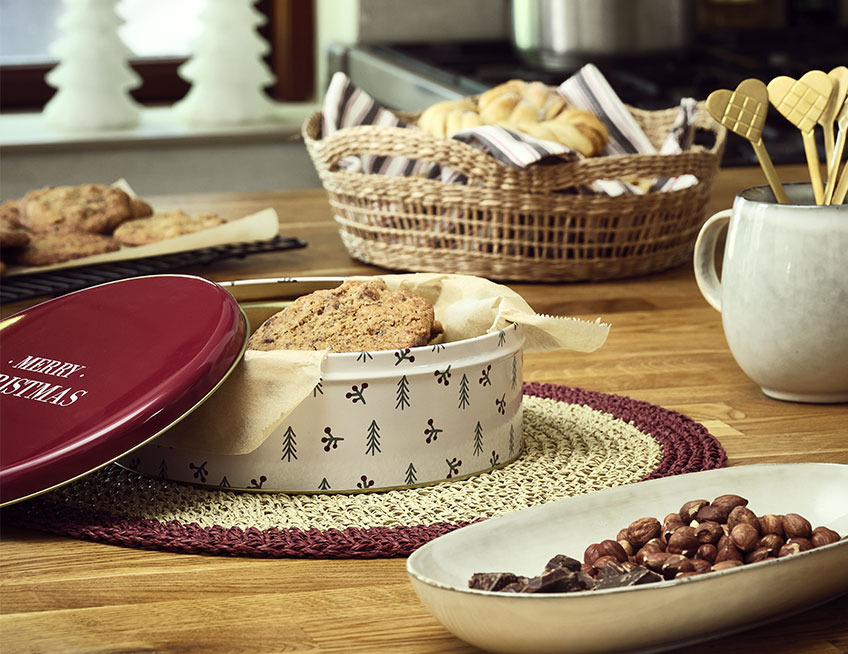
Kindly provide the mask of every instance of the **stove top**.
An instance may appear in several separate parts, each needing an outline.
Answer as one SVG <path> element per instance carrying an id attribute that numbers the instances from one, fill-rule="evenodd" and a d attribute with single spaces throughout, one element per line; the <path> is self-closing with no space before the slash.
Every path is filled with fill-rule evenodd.
<path id="1" fill-rule="evenodd" d="M 599 68 L 625 103 L 650 110 L 676 106 L 684 96 L 703 100 L 714 90 L 721 88 L 733 89 L 744 79 L 754 77 L 767 82 L 780 74 L 798 78 L 811 69 L 828 71 L 839 65 L 848 65 L 848 36 L 843 29 L 829 34 L 812 36 L 754 32 L 703 39 L 685 53 L 649 57 L 594 58 L 591 62 Z M 381 60 L 400 66 L 432 84 L 454 92 L 455 97 L 477 93 L 509 79 L 540 80 L 556 86 L 587 62 L 578 60 L 559 70 L 546 70 L 534 67 L 523 62 L 507 41 L 473 42 L 416 44 L 393 44 L 360 46 Z M 763 139 L 774 164 L 805 163 L 802 139 L 797 129 L 775 111 L 770 111 L 763 133 Z M 758 164 L 749 142 L 732 135 L 728 140 L 723 165 L 728 166 Z M 419 109 L 424 107 L 396 107 L 403 109 Z"/>

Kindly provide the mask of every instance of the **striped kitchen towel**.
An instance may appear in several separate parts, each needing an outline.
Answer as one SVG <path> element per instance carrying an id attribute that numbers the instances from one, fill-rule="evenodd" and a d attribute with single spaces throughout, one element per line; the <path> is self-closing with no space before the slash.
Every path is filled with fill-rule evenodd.
<path id="1" fill-rule="evenodd" d="M 604 154 L 656 153 L 656 150 L 597 68 L 589 63 L 557 89 L 572 106 L 592 111 L 606 125 L 610 135 L 610 141 Z M 542 162 L 550 163 L 556 159 L 571 161 L 582 158 L 580 154 L 561 144 L 536 138 L 495 125 L 486 125 L 456 133 L 453 137 L 491 155 L 506 165 L 520 169 Z M 409 127 L 392 112 L 382 107 L 362 90 L 354 86 L 344 73 L 338 72 L 332 78 L 323 102 L 323 136 L 329 136 L 339 129 L 359 125 L 369 125 Z M 340 166 L 350 172 L 392 175 L 419 175 L 449 183 L 463 183 L 467 181 L 463 175 L 433 162 L 413 160 L 403 156 L 348 156 L 339 162 Z M 665 153 L 681 152 L 691 146 L 694 136 L 695 101 L 687 97 L 681 103 L 680 113 L 660 152 Z M 647 190 L 639 185 L 613 180 L 597 180 L 589 190 L 607 195 L 642 194 Z M 649 187 L 651 192 L 676 190 L 698 182 L 692 175 L 675 178 L 652 180 Z"/>

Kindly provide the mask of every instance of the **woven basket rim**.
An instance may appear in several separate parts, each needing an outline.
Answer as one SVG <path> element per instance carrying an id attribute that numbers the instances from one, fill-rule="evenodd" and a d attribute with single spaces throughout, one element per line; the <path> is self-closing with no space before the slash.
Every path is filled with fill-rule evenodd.
<path id="1" fill-rule="evenodd" d="M 526 281 L 571 281 L 607 279 L 647 274 L 679 265 L 690 257 L 725 145 L 726 129 L 710 118 L 704 104 L 700 102 L 695 128 L 715 134 L 713 144 L 674 154 L 627 154 L 555 161 L 516 169 L 472 145 L 453 139 L 442 139 L 408 127 L 362 125 L 340 129 L 321 139 L 322 112 L 317 111 L 305 120 L 302 129 L 304 141 L 326 191 L 345 248 L 357 260 L 393 270 L 423 270 L 482 275 L 492 279 Z M 348 156 L 393 156 L 436 163 L 466 175 L 466 184 L 449 183 L 422 175 L 404 176 L 346 170 L 337 164 Z M 679 190 L 610 196 L 582 190 L 601 178 L 622 181 L 676 177 L 689 173 L 698 181 Z M 655 144 L 665 138 L 680 108 L 654 111 L 634 110 L 634 116 Z"/>
<path id="2" fill-rule="evenodd" d="M 302 136 L 307 143 L 321 143 L 355 134 L 369 133 L 394 134 L 403 138 L 408 138 L 411 131 L 423 141 L 436 145 L 449 144 L 449 147 L 465 154 L 482 154 L 504 169 L 515 170 L 507 164 L 466 143 L 453 139 L 443 139 L 418 130 L 414 125 L 398 126 L 358 125 L 339 128 L 332 134 L 326 137 L 320 134 L 323 116 L 322 110 L 317 110 L 305 118 L 301 128 Z M 593 162 L 647 161 L 651 160 L 670 161 L 685 155 L 703 155 L 720 157 L 726 144 L 727 128 L 710 118 L 695 124 L 698 131 L 714 133 L 715 138 L 711 148 L 696 144 L 686 151 L 668 154 L 651 153 L 613 154 L 578 159 L 577 161 L 565 161 L 551 165 L 582 164 Z M 656 110 L 646 110 L 624 105 L 634 116 L 676 115 L 680 107 L 672 107 Z M 421 112 L 413 112 L 391 111 L 400 120 L 417 118 Z M 706 117 L 706 109 L 704 101 L 698 101 L 699 116 Z"/>

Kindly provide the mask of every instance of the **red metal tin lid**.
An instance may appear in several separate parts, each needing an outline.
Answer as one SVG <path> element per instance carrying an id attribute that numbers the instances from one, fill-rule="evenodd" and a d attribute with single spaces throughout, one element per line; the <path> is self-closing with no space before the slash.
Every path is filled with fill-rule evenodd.
<path id="1" fill-rule="evenodd" d="M 247 321 L 233 296 L 216 284 L 195 276 L 159 275 L 112 282 L 50 300 L 0 321 L 0 506 L 47 491 L 96 470 L 159 435 L 204 401 L 227 376 L 243 355 L 248 335 Z"/>

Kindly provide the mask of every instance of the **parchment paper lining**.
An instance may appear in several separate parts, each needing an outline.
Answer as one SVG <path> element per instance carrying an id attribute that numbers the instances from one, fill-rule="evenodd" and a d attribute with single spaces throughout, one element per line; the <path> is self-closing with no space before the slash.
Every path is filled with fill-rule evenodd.
<path id="1" fill-rule="evenodd" d="M 39 273 L 94 264 L 120 261 L 181 252 L 222 245 L 270 239 L 279 233 L 279 219 L 275 210 L 268 208 L 236 220 L 228 221 L 221 225 L 193 233 L 145 245 L 135 246 L 123 246 L 117 251 L 94 255 L 47 266 L 9 266 L 6 273 L 9 276 Z M 126 181 L 122 179 L 113 184 L 133 197 L 137 196 Z"/>
<path id="2" fill-rule="evenodd" d="M 209 400 L 156 440 L 158 444 L 181 449 L 221 454 L 243 454 L 255 450 L 315 387 L 322 377 L 322 368 L 329 354 L 325 351 L 248 351 L 242 362 Z M 483 335 L 501 329 L 513 322 L 526 327 L 525 352 L 536 352 L 563 349 L 590 352 L 600 348 L 608 335 L 609 324 L 536 314 L 520 295 L 505 286 L 474 276 L 414 273 L 376 276 L 393 289 L 402 288 L 425 298 L 433 304 L 437 318 L 445 329 L 445 342 L 452 342 Z"/>

